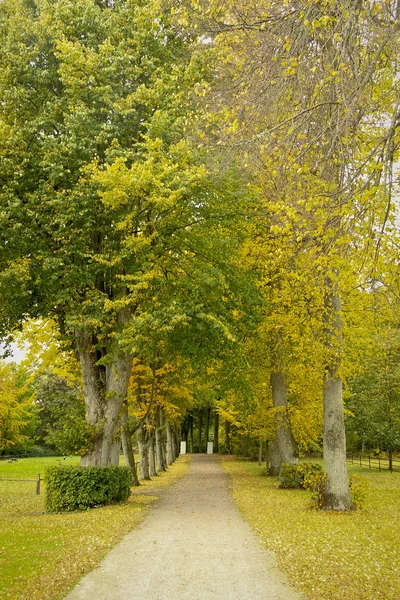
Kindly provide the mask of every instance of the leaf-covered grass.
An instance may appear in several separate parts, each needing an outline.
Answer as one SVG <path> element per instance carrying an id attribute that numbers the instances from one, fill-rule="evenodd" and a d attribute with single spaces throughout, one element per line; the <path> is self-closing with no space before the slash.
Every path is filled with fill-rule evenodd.
<path id="1" fill-rule="evenodd" d="M 149 482 L 142 482 L 142 487 L 134 488 L 131 497 L 124 503 L 93 509 L 82 513 L 48 514 L 44 513 L 44 488 L 40 496 L 35 495 L 35 482 L 8 482 L 0 479 L 0 600 L 55 600 L 64 596 L 70 587 L 84 574 L 96 566 L 101 558 L 127 533 L 143 519 L 150 504 L 158 499 L 158 491 L 174 482 L 187 472 L 189 457 L 181 457 L 168 470 Z M 46 458 L 24 459 L 11 464 L 0 461 L 0 478 L 35 479 L 39 472 L 43 475 L 47 466 L 58 464 L 59 458 Z M 79 459 L 74 457 L 61 462 L 69 464 L 79 464 Z"/>
<path id="2" fill-rule="evenodd" d="M 348 514 L 337 514 L 309 509 L 310 491 L 278 489 L 277 478 L 264 477 L 265 469 L 247 461 L 223 459 L 223 468 L 230 476 L 234 500 L 245 518 L 259 535 L 267 548 L 276 554 L 279 567 L 286 572 L 292 585 L 311 600 L 400 600 L 400 474 L 396 473 L 368 471 L 349 466 L 349 473 L 362 474 L 368 484 L 364 509 Z"/>

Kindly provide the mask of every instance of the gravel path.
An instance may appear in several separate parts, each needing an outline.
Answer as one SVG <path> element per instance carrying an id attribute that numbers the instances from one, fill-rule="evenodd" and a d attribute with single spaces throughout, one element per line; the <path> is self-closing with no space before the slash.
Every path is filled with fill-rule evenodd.
<path id="1" fill-rule="evenodd" d="M 188 474 L 170 489 L 138 528 L 129 533 L 120 544 L 111 551 L 97 569 L 86 575 L 65 600 L 296 600 L 302 597 L 289 588 L 283 576 L 275 566 L 273 555 L 264 549 L 233 503 L 229 490 L 227 478 L 215 458 L 204 455 L 193 455 Z"/>

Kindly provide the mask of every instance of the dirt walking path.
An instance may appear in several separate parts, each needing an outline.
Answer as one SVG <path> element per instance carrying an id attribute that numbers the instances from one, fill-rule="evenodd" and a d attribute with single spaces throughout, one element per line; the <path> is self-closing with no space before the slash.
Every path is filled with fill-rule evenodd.
<path id="1" fill-rule="evenodd" d="M 188 474 L 170 489 L 137 529 L 128 534 L 121 543 L 111 551 L 97 569 L 86 575 L 65 600 L 300 600 L 301 596 L 289 588 L 283 576 L 275 566 L 273 555 L 264 549 L 233 503 L 229 490 L 227 478 L 215 458 L 204 455 L 193 455 Z"/>

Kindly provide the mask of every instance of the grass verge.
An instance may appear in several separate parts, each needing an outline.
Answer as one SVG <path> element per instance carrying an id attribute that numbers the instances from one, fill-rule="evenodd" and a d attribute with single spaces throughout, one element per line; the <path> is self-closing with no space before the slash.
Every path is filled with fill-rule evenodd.
<path id="1" fill-rule="evenodd" d="M 181 477 L 187 472 L 189 457 L 182 457 L 165 472 L 150 481 L 143 482 L 141 487 L 133 489 L 133 493 L 127 502 L 89 510 L 82 513 L 48 514 L 44 513 L 44 488 L 40 496 L 35 496 L 35 482 L 11 482 L 0 480 L 0 600 L 55 600 L 61 598 L 81 576 L 95 567 L 103 556 L 144 518 L 150 504 L 158 499 L 158 493 Z M 39 472 L 43 476 L 47 466 L 58 464 L 59 458 L 24 459 L 12 464 L 0 462 L 0 478 L 35 479 Z M 66 464 L 79 464 L 79 458 L 66 459 Z"/>
<path id="2" fill-rule="evenodd" d="M 364 509 L 346 515 L 309 509 L 310 493 L 304 490 L 279 490 L 277 478 L 264 477 L 264 469 L 248 461 L 223 458 L 221 464 L 230 477 L 234 500 L 245 518 L 252 526 L 268 549 L 275 553 L 279 567 L 286 573 L 292 586 L 310 600 L 400 600 L 400 475 L 396 473 L 373 472 L 349 466 L 349 473 L 361 474 L 368 484 Z"/>

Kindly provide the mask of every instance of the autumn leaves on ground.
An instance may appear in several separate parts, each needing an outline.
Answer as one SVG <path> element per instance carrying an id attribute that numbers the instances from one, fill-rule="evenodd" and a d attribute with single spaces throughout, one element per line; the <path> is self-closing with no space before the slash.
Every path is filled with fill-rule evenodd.
<path id="1" fill-rule="evenodd" d="M 251 461 L 222 457 L 223 468 L 231 477 L 233 496 L 245 519 L 249 521 L 268 549 L 276 554 L 280 568 L 288 574 L 291 584 L 311 600 L 346 600 L 373 599 L 397 600 L 400 596 L 400 526 L 398 499 L 400 491 L 400 478 L 397 474 L 362 472 L 368 483 L 366 508 L 346 515 L 311 511 L 309 492 L 301 490 L 280 490 L 276 477 L 265 477 L 264 468 Z M 34 492 L 34 483 L 1 482 L 0 495 L 1 532 L 0 537 L 0 598 L 10 600 L 56 600 L 66 593 L 70 586 L 86 572 L 94 568 L 111 547 L 142 520 L 161 487 L 167 486 L 187 472 L 189 457 L 182 457 L 164 473 L 135 492 L 126 503 L 94 509 L 80 513 L 49 515 L 44 513 L 44 495 L 37 497 Z M 0 463 L 0 477 L 33 478 L 46 467 L 57 462 L 57 458 L 26 459 L 14 464 Z M 67 459 L 72 465 L 79 460 Z"/>
<path id="2" fill-rule="evenodd" d="M 225 471 L 231 476 L 233 496 L 245 519 L 249 521 L 268 549 L 276 554 L 279 567 L 287 573 L 292 586 L 301 591 L 309 600 L 398 600 L 400 596 L 400 509 L 399 504 L 400 474 L 385 472 L 373 472 L 349 466 L 349 474 L 361 474 L 366 483 L 365 509 L 343 514 L 310 510 L 310 493 L 304 490 L 278 490 L 277 479 L 264 476 L 264 469 L 249 461 L 237 460 L 225 460 L 223 464 Z"/>
<path id="3" fill-rule="evenodd" d="M 143 519 L 150 504 L 157 500 L 159 489 L 169 485 L 186 473 L 189 459 L 183 457 L 166 472 L 150 482 L 142 482 L 142 486 L 131 495 L 128 501 L 121 504 L 102 507 L 80 513 L 58 514 L 49 515 L 44 512 L 44 493 L 36 497 L 34 483 L 1 481 L 0 494 L 0 598 L 10 600 L 56 600 L 62 595 L 84 574 L 96 566 L 101 558 L 133 528 Z M 12 465 L 0 461 L 0 478 L 33 479 L 48 466 L 57 464 L 60 459 L 52 458 L 24 459 Z M 69 458 L 67 464 L 79 464 L 79 458 Z"/>

